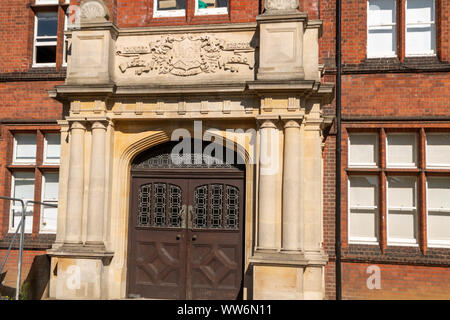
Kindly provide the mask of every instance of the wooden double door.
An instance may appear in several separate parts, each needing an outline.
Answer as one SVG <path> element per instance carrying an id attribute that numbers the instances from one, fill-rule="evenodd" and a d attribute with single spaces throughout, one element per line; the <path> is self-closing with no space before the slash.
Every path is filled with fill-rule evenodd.
<path id="1" fill-rule="evenodd" d="M 128 296 L 164 299 L 238 299 L 241 291 L 243 275 L 243 240 L 244 178 L 242 173 L 230 172 L 213 173 L 199 173 L 182 171 L 177 174 L 173 172 L 165 177 L 161 174 L 137 173 L 132 174 L 131 210 L 130 215 L 128 258 Z"/>

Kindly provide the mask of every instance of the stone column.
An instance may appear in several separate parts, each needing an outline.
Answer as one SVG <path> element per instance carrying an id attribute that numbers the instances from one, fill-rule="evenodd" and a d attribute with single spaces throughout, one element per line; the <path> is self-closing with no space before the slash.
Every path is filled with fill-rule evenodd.
<path id="1" fill-rule="evenodd" d="M 69 177 L 68 182 L 67 206 L 66 219 L 66 228 L 65 243 L 70 244 L 81 244 L 82 219 L 83 201 L 83 187 L 84 165 L 84 134 L 86 129 L 84 124 L 79 121 L 74 121 L 71 126 L 69 143 L 70 143 Z"/>
<path id="2" fill-rule="evenodd" d="M 282 240 L 282 251 L 297 251 L 301 249 L 300 237 L 301 215 L 301 201 L 300 197 L 301 179 L 301 151 L 300 120 L 294 119 L 284 119 L 284 154 L 283 177 L 283 199 Z"/>
<path id="3" fill-rule="evenodd" d="M 91 155 L 89 185 L 87 220 L 87 234 L 86 245 L 103 245 L 104 206 L 105 180 L 105 147 L 106 123 L 102 121 L 94 121 L 92 125 L 92 134 Z"/>
<path id="4" fill-rule="evenodd" d="M 308 188 L 303 197 L 304 221 L 305 226 L 304 243 L 304 250 L 317 253 L 321 252 L 322 234 L 322 150 L 321 146 L 322 144 L 321 129 L 322 119 L 318 118 L 308 118 L 305 122 L 304 152 L 305 156 L 304 160 L 303 183 Z"/>
<path id="5" fill-rule="evenodd" d="M 276 233 L 276 176 L 279 170 L 278 139 L 278 130 L 273 120 L 265 120 L 260 127 L 260 160 L 259 180 L 258 235 L 257 250 L 277 250 Z"/>

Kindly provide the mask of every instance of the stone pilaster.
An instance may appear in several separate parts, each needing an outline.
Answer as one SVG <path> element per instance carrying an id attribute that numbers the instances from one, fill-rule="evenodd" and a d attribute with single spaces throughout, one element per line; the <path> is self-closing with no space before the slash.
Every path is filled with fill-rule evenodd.
<path id="1" fill-rule="evenodd" d="M 283 191 L 283 207 L 282 230 L 282 251 L 292 252 L 298 252 L 301 248 L 301 234 L 300 230 L 301 226 L 301 149 L 300 119 L 283 119 L 284 123 L 284 136 Z"/>
<path id="2" fill-rule="evenodd" d="M 260 164 L 259 175 L 259 184 L 258 225 L 257 250 L 277 250 L 276 227 L 276 219 L 277 175 L 279 168 L 279 160 L 278 129 L 273 119 L 265 119 L 260 126 L 260 155 L 259 160 Z"/>
<path id="3" fill-rule="evenodd" d="M 91 128 L 92 132 L 92 137 L 90 171 L 89 186 L 87 220 L 87 234 L 86 245 L 104 246 L 103 239 L 104 212 L 105 190 L 105 178 L 106 172 L 105 165 L 105 138 L 107 126 L 106 121 L 94 121 Z"/>
<path id="4" fill-rule="evenodd" d="M 71 124 L 69 140 L 70 148 L 69 173 L 67 197 L 66 231 L 64 243 L 69 244 L 82 244 L 81 234 L 82 230 L 83 193 L 84 159 L 84 136 L 86 128 L 83 122 L 79 121 L 75 121 Z"/>

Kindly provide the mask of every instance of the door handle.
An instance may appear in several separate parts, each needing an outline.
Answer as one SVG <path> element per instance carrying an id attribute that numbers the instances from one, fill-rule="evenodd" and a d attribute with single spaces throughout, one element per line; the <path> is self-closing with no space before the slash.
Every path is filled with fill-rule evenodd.
<path id="1" fill-rule="evenodd" d="M 193 216 L 193 207 L 194 206 L 190 205 L 188 207 L 188 229 L 192 229 L 193 221 L 192 222 Z"/>
<path id="2" fill-rule="evenodd" d="M 187 220 L 186 213 L 186 207 L 185 203 L 182 207 L 182 208 L 180 212 L 181 223 L 181 227 L 184 228 L 186 227 L 186 218 Z"/>
<path id="3" fill-rule="evenodd" d="M 197 239 L 197 235 L 193 235 L 192 237 L 192 241 L 196 241 Z"/>
<path id="4" fill-rule="evenodd" d="M 176 240 L 180 240 L 181 239 L 181 235 L 179 234 L 176 235 Z"/>

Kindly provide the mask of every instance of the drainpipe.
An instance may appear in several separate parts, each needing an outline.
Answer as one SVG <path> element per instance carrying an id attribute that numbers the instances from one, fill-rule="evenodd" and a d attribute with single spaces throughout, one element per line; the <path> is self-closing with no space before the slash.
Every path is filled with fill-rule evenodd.
<path id="1" fill-rule="evenodd" d="M 337 130 L 336 139 L 336 189 L 335 214 L 336 218 L 335 225 L 335 250 L 336 260 L 335 264 L 336 272 L 336 300 L 342 300 L 341 269 L 341 0 L 336 0 L 336 71 L 336 132 Z"/>

